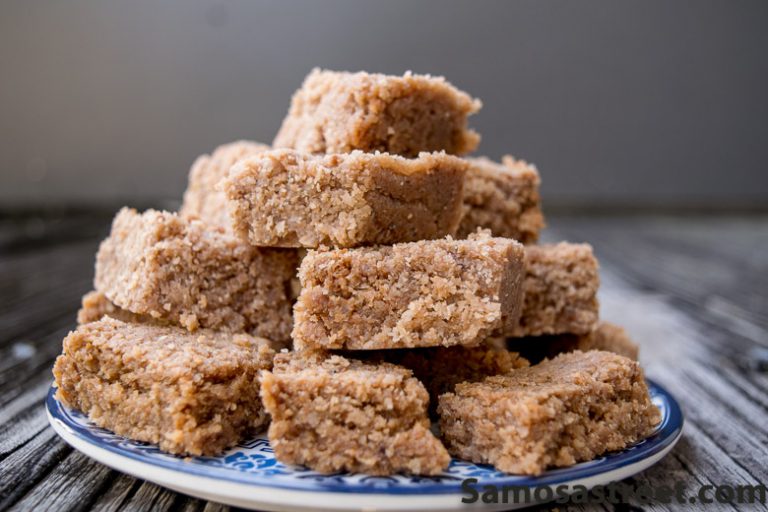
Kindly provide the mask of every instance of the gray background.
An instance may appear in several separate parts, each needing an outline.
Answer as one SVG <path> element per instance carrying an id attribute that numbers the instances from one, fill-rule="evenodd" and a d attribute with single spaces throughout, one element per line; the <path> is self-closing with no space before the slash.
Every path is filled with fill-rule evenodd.
<path id="1" fill-rule="evenodd" d="M 287 108 L 290 95 L 312 67 L 397 73 L 407 70 L 441 75 L 484 101 L 484 108 L 470 123 L 484 135 L 480 152 L 496 158 L 507 152 L 537 163 L 543 177 L 545 200 L 551 205 L 630 205 L 714 207 L 767 205 L 768 197 L 768 2 L 760 1 L 426 1 L 331 1 L 219 2 L 199 0 L 91 2 L 81 1 L 5 0 L 0 8 L 0 207 L 79 203 L 148 202 L 179 198 L 193 157 L 238 137 L 270 142 Z"/>

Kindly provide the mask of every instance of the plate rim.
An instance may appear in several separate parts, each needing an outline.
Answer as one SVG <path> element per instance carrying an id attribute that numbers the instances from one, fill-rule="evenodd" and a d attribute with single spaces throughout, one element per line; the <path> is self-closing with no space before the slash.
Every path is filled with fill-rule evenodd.
<path id="1" fill-rule="evenodd" d="M 305 492 L 363 495 L 372 496 L 433 496 L 462 494 L 461 479 L 456 482 L 442 482 L 416 487 L 387 488 L 375 487 L 356 487 L 352 485 L 333 486 L 304 481 L 304 486 L 282 481 L 270 481 L 263 476 L 241 472 L 234 470 L 224 478 L 194 465 L 183 466 L 184 458 L 176 460 L 151 459 L 104 442 L 85 427 L 70 424 L 63 412 L 68 408 L 55 397 L 56 388 L 52 383 L 45 401 L 48 420 L 58 435 L 71 445 L 73 438 L 98 450 L 106 452 L 113 457 L 121 458 L 173 472 L 184 477 L 195 476 L 218 482 L 225 482 L 258 488 Z M 550 470 L 539 476 L 509 475 L 484 481 L 497 486 L 509 485 L 533 487 L 558 485 L 605 475 L 624 469 L 630 469 L 638 465 L 637 470 L 620 478 L 625 478 L 646 468 L 643 462 L 671 449 L 681 436 L 685 421 L 681 408 L 673 396 L 663 387 L 651 379 L 646 379 L 652 395 L 659 397 L 665 402 L 667 413 L 653 435 L 619 457 L 583 467 L 578 464 L 570 467 Z M 104 458 L 86 454 L 104 463 Z M 476 486 L 485 483 L 480 478 Z M 81 447 L 75 446 L 78 450 L 83 451 Z"/>
<path id="2" fill-rule="evenodd" d="M 61 433 L 62 437 L 74 447 L 86 455 L 116 470 L 184 494 L 233 506 L 249 509 L 279 512 L 331 512 L 361 510 L 397 511 L 446 512 L 452 510 L 512 510 L 536 505 L 537 501 L 488 504 L 478 502 L 473 505 L 464 504 L 461 500 L 463 494 L 433 494 L 411 495 L 400 494 L 332 493 L 324 491 L 300 491 L 256 485 L 251 485 L 184 473 L 180 482 L 178 471 L 136 460 L 122 460 L 120 465 L 110 460 L 112 454 L 75 437 L 70 440 L 67 433 Z M 571 486 L 582 485 L 589 489 L 595 486 L 627 478 L 654 465 L 669 453 L 682 434 L 681 430 L 674 441 L 658 453 L 629 466 L 625 466 L 608 473 L 600 473 L 585 479 L 569 482 Z M 328 505 L 330 494 L 333 498 L 332 505 Z"/>

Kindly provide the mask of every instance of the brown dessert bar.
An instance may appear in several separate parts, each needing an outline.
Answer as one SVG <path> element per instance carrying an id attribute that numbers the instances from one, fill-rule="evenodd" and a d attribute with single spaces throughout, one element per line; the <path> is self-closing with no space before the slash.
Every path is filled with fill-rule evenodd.
<path id="1" fill-rule="evenodd" d="M 511 239 L 474 236 L 467 240 L 444 239 L 370 248 L 310 251 L 303 261 L 299 273 L 302 289 L 294 309 L 293 341 L 296 349 L 382 349 L 479 344 L 496 331 L 516 325 L 519 317 L 524 250 L 522 245 Z"/>
<path id="2" fill-rule="evenodd" d="M 480 228 L 489 229 L 494 236 L 513 238 L 525 244 L 531 244 L 536 242 L 545 223 L 540 204 L 539 188 L 540 180 L 536 167 L 506 155 L 501 164 L 492 161 L 486 158 L 468 158 L 470 165 L 466 175 L 464 193 L 464 202 L 465 212 L 456 236 L 464 238 Z"/>
<path id="3" fill-rule="evenodd" d="M 519 324 L 505 334 L 516 337 L 563 333 L 586 334 L 592 331 L 597 324 L 599 311 L 597 297 L 599 283 L 598 264 L 589 244 L 581 244 L 560 243 L 555 245 L 526 246 L 526 273 L 523 285 L 524 293 L 524 304 Z"/>
<path id="4" fill-rule="evenodd" d="M 401 77 L 378 74 L 337 72 L 315 69 L 306 78 L 301 88 L 294 94 L 289 111 L 274 141 L 273 146 L 291 148 L 307 152 L 334 153 L 345 153 L 357 150 L 368 152 L 380 151 L 412 157 L 424 151 L 445 151 L 451 154 L 464 154 L 475 150 L 480 138 L 476 132 L 467 129 L 467 117 L 481 109 L 481 102 L 458 90 L 442 78 L 407 73 Z"/>
<path id="5" fill-rule="evenodd" d="M 245 157 L 269 150 L 269 146 L 251 141 L 237 141 L 219 146 L 209 155 L 200 155 L 193 164 L 189 173 L 188 186 L 184 194 L 182 206 L 179 213 L 184 217 L 196 217 L 211 225 L 229 229 L 231 224 L 226 207 L 226 202 L 224 194 L 218 187 L 219 182 L 226 177 L 231 167 L 239 160 Z"/>
<path id="6" fill-rule="evenodd" d="M 585 335 L 567 334 L 518 338 L 509 338 L 508 343 L 508 348 L 518 352 L 532 363 L 536 363 L 546 358 L 551 358 L 561 353 L 579 350 L 583 351 L 598 350 L 612 352 L 634 360 L 638 360 L 639 350 L 638 344 L 634 343 L 623 328 L 614 324 L 606 322 L 600 322 L 593 331 Z"/>
<path id="7" fill-rule="evenodd" d="M 77 314 L 77 323 L 80 325 L 100 320 L 106 316 L 126 322 L 145 323 L 152 323 L 158 325 L 167 325 L 160 320 L 156 320 L 148 315 L 141 315 L 122 309 L 114 304 L 102 293 L 94 290 L 83 296 L 81 300 L 81 307 Z"/>
<path id="8" fill-rule="evenodd" d="M 490 377 L 481 382 L 457 384 L 454 392 L 441 395 L 438 408 L 442 435 L 451 454 L 459 458 L 479 463 L 488 463 L 505 472 L 536 475 L 551 467 L 561 467 L 592 459 L 606 452 L 623 449 L 649 436 L 660 419 L 660 412 L 651 402 L 642 372 L 637 362 L 615 354 L 597 351 L 577 352 L 562 355 L 534 366 L 517 370 L 505 375 Z"/>
<path id="9" fill-rule="evenodd" d="M 109 318 L 79 326 L 63 340 L 63 354 L 58 357 L 53 370 L 57 388 L 57 398 L 69 406 L 82 411 L 96 424 L 132 439 L 159 444 L 160 448 L 171 453 L 190 455 L 214 455 L 257 431 L 266 424 L 267 418 L 259 397 L 259 371 L 270 368 L 274 354 L 265 340 L 242 334 L 230 334 L 201 330 L 193 334 L 181 328 L 127 323 Z"/>
<path id="10" fill-rule="evenodd" d="M 498 346 L 490 341 L 474 347 L 455 346 L 451 347 L 436 347 L 409 349 L 381 350 L 369 352 L 357 352 L 365 361 L 383 361 L 402 366 L 412 371 L 414 375 L 426 387 L 430 397 L 430 412 L 436 411 L 439 395 L 453 391 L 455 386 L 462 382 L 473 382 L 480 381 L 489 376 L 505 374 L 513 370 L 529 366 L 529 362 L 519 354 Z"/>
<path id="11" fill-rule="evenodd" d="M 316 248 L 322 245 L 341 247 L 394 243 L 438 238 L 455 233 L 462 214 L 462 196 L 464 176 L 467 164 L 461 159 L 441 153 L 424 153 L 414 160 L 385 154 L 354 153 L 333 155 L 309 155 L 290 150 L 273 150 L 241 161 L 233 167 L 224 184 L 235 232 L 257 246 L 298 247 Z"/>
<path id="12" fill-rule="evenodd" d="M 130 312 L 181 325 L 192 331 L 199 327 L 250 333 L 277 341 L 288 339 L 291 327 L 291 280 L 298 264 L 296 251 L 288 250 L 255 248 L 226 233 L 207 229 L 202 221 L 183 219 L 176 214 L 151 210 L 141 214 L 131 209 L 123 208 L 114 219 L 110 236 L 101 244 L 96 263 L 95 288 L 116 305 Z"/>
<path id="13" fill-rule="evenodd" d="M 359 472 L 374 475 L 387 475 L 400 472 L 412 474 L 437 475 L 449 465 L 450 457 L 442 444 L 430 431 L 430 423 L 427 415 L 428 393 L 407 369 L 385 363 L 374 365 L 335 356 L 325 359 L 323 355 L 313 353 L 302 356 L 285 353 L 276 355 L 274 370 L 263 374 L 261 393 L 265 408 L 272 417 L 268 432 L 270 443 L 280 461 L 291 464 L 301 464 L 323 473 L 339 471 Z"/>

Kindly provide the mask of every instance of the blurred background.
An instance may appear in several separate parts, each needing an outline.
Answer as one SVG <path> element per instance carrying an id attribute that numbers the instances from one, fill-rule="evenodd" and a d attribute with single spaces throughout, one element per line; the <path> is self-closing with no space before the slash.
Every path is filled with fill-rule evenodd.
<path id="1" fill-rule="evenodd" d="M 122 203 L 171 205 L 180 198 L 192 160 L 219 144 L 243 137 L 270 143 L 303 76 L 315 66 L 339 70 L 364 70 L 399 74 L 407 70 L 446 76 L 452 83 L 484 101 L 484 108 L 470 122 L 484 136 L 479 152 L 495 158 L 510 153 L 536 163 L 542 173 L 545 207 L 640 207 L 680 209 L 761 209 L 768 205 L 768 6 L 765 1 L 459 1 L 284 1 L 140 0 L 116 2 L 34 0 L 5 0 L 0 9 L 0 207 L 110 206 Z"/>

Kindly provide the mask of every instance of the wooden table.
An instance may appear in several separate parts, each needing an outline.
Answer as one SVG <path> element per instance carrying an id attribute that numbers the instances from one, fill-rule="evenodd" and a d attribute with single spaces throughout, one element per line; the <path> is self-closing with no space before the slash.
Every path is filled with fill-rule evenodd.
<path id="1" fill-rule="evenodd" d="M 672 453 L 656 466 L 630 481 L 649 484 L 684 481 L 690 491 L 703 484 L 768 484 L 768 215 L 735 216 L 551 215 L 546 240 L 591 241 L 600 259 L 602 276 L 601 300 L 603 317 L 625 325 L 641 346 L 641 358 L 648 375 L 670 389 L 682 404 L 686 418 L 684 436 Z M 42 403 L 51 381 L 51 364 L 60 350 L 61 340 L 74 323 L 80 296 L 91 288 L 93 257 L 99 240 L 107 233 L 111 213 L 82 212 L 55 216 L 16 215 L 0 217 L 0 511 L 9 508 L 23 510 L 215 510 L 227 507 L 197 500 L 118 473 L 74 451 L 54 434 L 46 419 Z M 747 506 L 721 506 L 724 510 L 755 508 Z M 665 509 L 657 505 L 645 509 Z"/>

